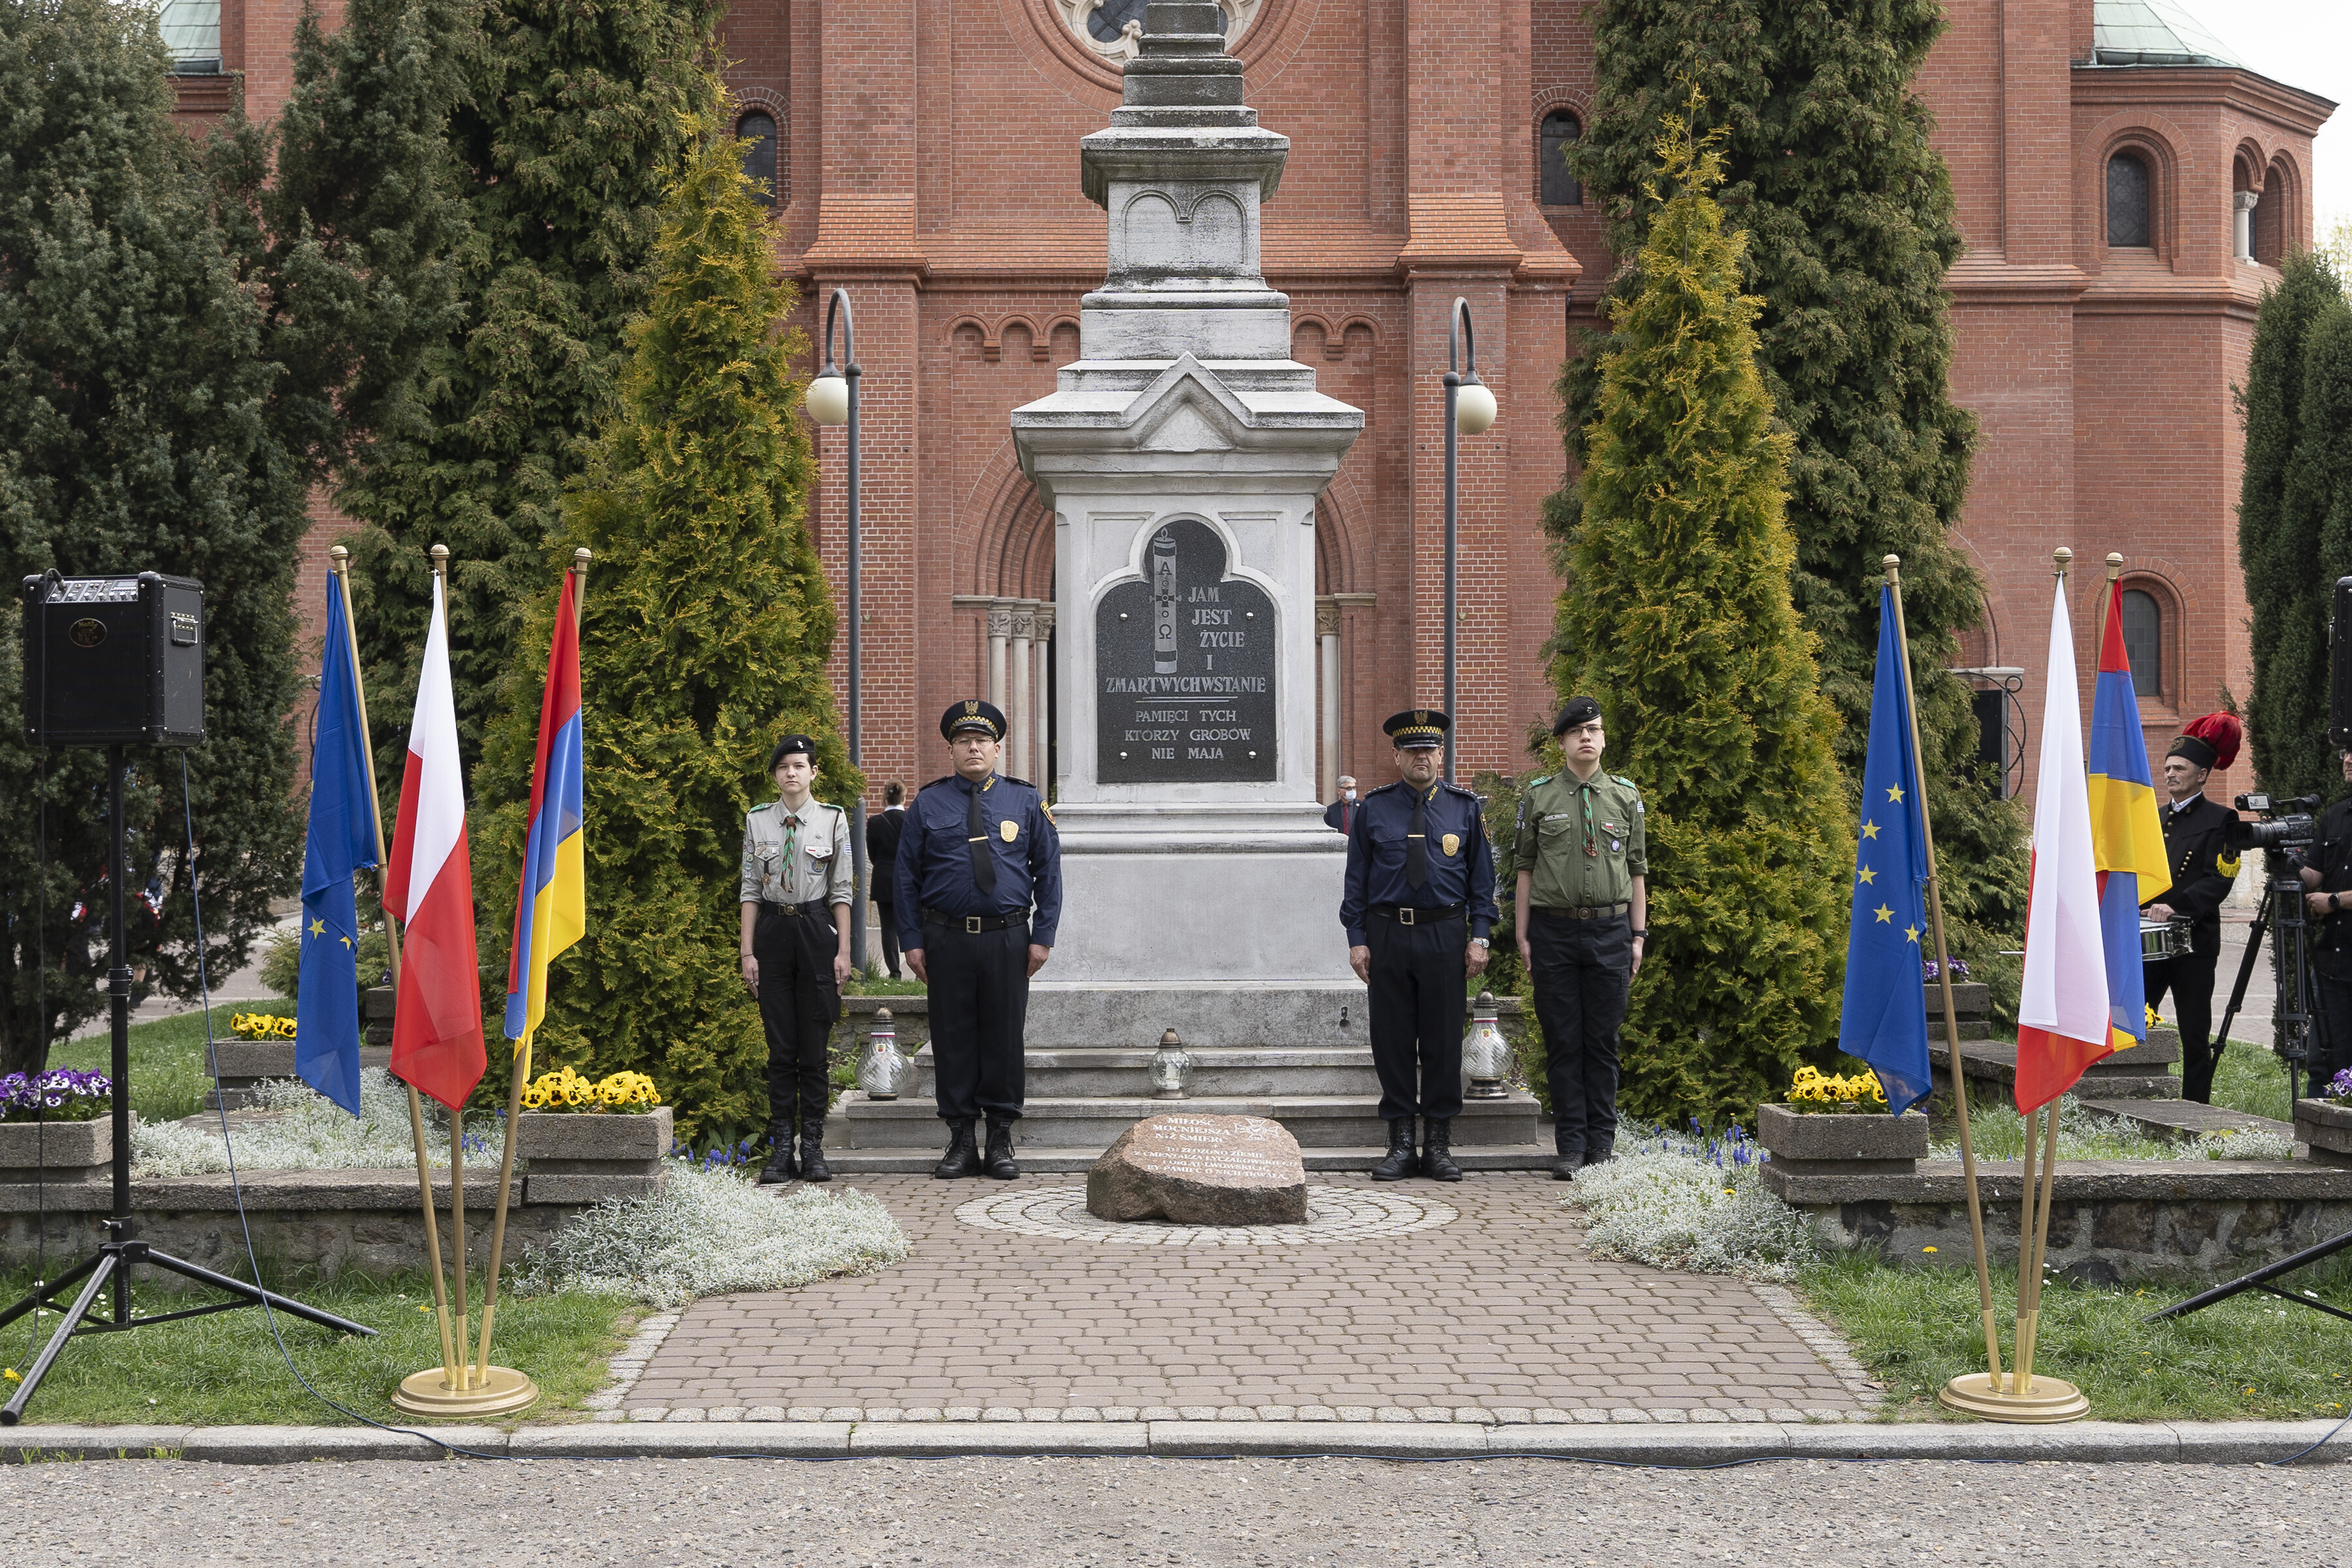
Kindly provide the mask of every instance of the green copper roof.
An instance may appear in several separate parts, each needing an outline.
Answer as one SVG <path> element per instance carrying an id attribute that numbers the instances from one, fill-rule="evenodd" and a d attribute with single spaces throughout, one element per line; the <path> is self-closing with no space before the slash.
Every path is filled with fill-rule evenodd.
<path id="1" fill-rule="evenodd" d="M 2095 63 L 2108 66 L 2189 66 L 2244 68 L 2244 62 L 2175 0 L 2094 0 Z"/>

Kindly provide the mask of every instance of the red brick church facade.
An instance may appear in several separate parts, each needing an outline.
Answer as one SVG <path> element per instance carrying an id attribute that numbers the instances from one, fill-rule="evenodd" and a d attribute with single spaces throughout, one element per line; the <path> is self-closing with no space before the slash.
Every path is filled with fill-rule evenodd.
<path id="1" fill-rule="evenodd" d="M 1959 535 L 1989 586 L 1969 664 L 2023 668 L 2022 711 L 2038 725 L 2052 547 L 2074 548 L 2078 658 L 2087 677 L 2097 562 L 2121 550 L 2152 752 L 2184 721 L 2248 689 L 2248 648 L 2233 532 L 2242 438 L 2231 386 L 2242 379 L 2257 303 L 2284 250 L 2310 243 L 2312 136 L 2335 106 L 2231 64 L 2164 0 L 1951 0 L 1952 24 L 1919 80 L 1952 173 L 1969 250 L 1948 279 L 1959 348 L 1952 388 L 1983 431 Z M 1261 123 L 1291 138 L 1289 166 L 1265 221 L 1265 273 L 1292 300 L 1295 356 L 1368 419 L 1318 516 L 1318 611 L 1327 668 L 1319 774 L 1388 775 L 1381 717 L 1440 693 L 1443 447 L 1440 416 L 1448 305 L 1469 300 L 1482 371 L 1503 411 L 1492 433 L 1461 444 L 1461 764 L 1517 771 L 1528 729 L 1553 703 L 1539 661 L 1557 592 L 1536 516 L 1563 468 L 1551 382 L 1610 266 L 1598 217 L 1538 157 L 1590 113 L 1594 0 L 1222 0 Z M 1104 276 L 1104 216 L 1079 194 L 1076 139 L 1103 126 L 1118 96 L 1119 22 L 1138 0 L 738 0 L 723 43 L 746 134 L 773 137 L 782 265 L 803 283 L 801 322 L 814 336 L 826 291 L 850 291 L 863 372 L 866 756 L 874 783 L 940 773 L 933 718 L 950 700 L 986 690 L 1004 699 L 1028 744 L 1008 772 L 1038 767 L 1049 689 L 1054 528 L 1016 465 L 1006 419 L 1077 354 L 1077 300 Z M 216 53 L 257 116 L 283 100 L 296 0 L 219 0 Z M 844 565 L 842 434 L 824 430 L 814 525 L 836 577 Z M 224 100 L 194 73 L 179 79 L 190 113 Z"/>

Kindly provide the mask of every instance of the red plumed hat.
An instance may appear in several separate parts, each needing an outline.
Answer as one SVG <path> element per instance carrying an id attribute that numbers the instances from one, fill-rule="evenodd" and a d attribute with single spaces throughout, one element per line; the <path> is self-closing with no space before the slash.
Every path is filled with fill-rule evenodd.
<path id="1" fill-rule="evenodd" d="M 2199 767 L 2228 769 L 2240 752 L 2243 727 L 2236 717 L 2223 711 L 2202 716 L 2185 727 L 2183 733 L 2169 749 L 2168 754 L 2183 756 Z"/>

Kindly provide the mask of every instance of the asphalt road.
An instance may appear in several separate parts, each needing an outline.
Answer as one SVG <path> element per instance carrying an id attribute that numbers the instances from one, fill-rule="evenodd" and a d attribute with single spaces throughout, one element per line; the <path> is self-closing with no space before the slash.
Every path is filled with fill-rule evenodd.
<path id="1" fill-rule="evenodd" d="M 1411 1465 L 1361 1459 L 958 1459 L 819 1463 L 751 1460 L 321 1463 L 249 1468 L 148 1460 L 0 1466 L 0 1563 L 184 1564 L 666 1564 L 993 1565 L 1599 1564 L 1611 1568 L 1690 1563 L 2192 1564 L 2285 1562 L 2305 1568 L 2352 1563 L 2346 1469 L 2134 1465 L 1784 1462 L 1704 1473 L 1619 1469 L 1524 1459 Z"/>

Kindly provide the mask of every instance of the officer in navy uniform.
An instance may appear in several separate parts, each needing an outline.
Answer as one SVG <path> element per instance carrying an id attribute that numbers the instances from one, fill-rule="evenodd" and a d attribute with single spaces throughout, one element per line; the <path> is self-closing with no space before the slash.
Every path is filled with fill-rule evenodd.
<path id="1" fill-rule="evenodd" d="M 938 1108 L 950 1132 L 948 1152 L 933 1173 L 941 1180 L 986 1174 L 1008 1181 L 1020 1173 L 1012 1153 L 1012 1126 L 1023 1114 L 1024 1086 L 1024 1027 L 1029 979 L 1047 962 L 1057 931 L 1062 893 L 1057 834 L 1043 795 L 1034 785 L 994 772 L 1006 726 L 1002 711 L 983 700 L 951 704 L 940 722 L 953 760 L 955 772 L 923 787 L 908 811 L 896 858 L 895 916 L 906 961 L 929 989 Z M 974 1123 L 984 1113 L 988 1127 L 985 1161 L 975 1145 Z"/>
<path id="2" fill-rule="evenodd" d="M 1370 1173 L 1376 1181 L 1395 1181 L 1415 1173 L 1414 1120 L 1424 1119 L 1419 1173 L 1440 1181 L 1459 1181 L 1462 1173 L 1450 1155 L 1450 1122 L 1461 1108 L 1461 1047 L 1465 1026 L 1466 979 L 1486 967 L 1488 933 L 1496 916 L 1493 864 L 1477 795 L 1438 780 L 1450 719 L 1433 709 L 1393 714 L 1385 723 L 1402 779 L 1368 794 L 1352 814 L 1340 917 L 1347 932 L 1351 968 L 1370 987 L 1370 1031 L 1381 1094 L 1379 1112 L 1390 1129 L 1388 1152 Z"/>

